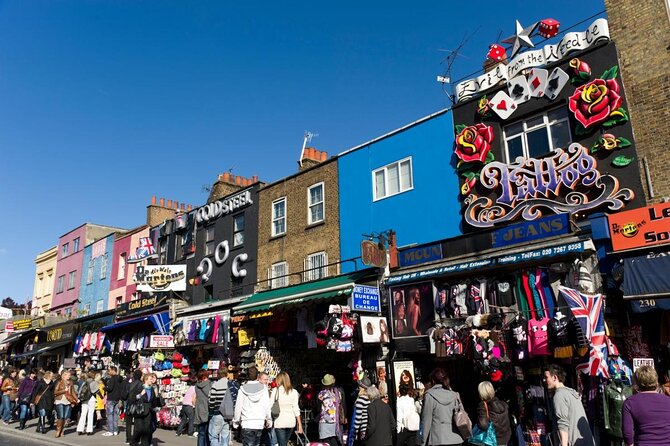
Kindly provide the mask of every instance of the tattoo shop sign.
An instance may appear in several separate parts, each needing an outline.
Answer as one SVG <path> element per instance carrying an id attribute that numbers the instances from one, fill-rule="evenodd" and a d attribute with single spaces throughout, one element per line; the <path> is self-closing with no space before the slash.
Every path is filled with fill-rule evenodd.
<path id="1" fill-rule="evenodd" d="M 502 81 L 514 78 L 520 72 L 528 68 L 543 66 L 562 59 L 570 52 L 587 49 L 602 40 L 609 40 L 610 36 L 607 19 L 601 18 L 593 22 L 586 31 L 567 33 L 557 44 L 547 45 L 540 49 L 524 52 L 512 59 L 507 65 L 499 64 L 493 69 L 476 78 L 464 81 L 456 85 L 456 94 L 457 102 L 467 99 L 478 93 L 494 87 Z"/>
<path id="2" fill-rule="evenodd" d="M 626 202 L 634 199 L 634 192 L 627 188 L 620 188 L 618 179 L 611 175 L 601 173 L 597 168 L 597 160 L 588 153 L 588 149 L 577 143 L 572 143 L 566 151 L 559 148 L 553 156 L 539 159 L 532 158 L 526 159 L 517 164 L 507 164 L 500 162 L 492 162 L 484 166 L 479 176 L 479 184 L 492 192 L 493 199 L 488 196 L 469 195 L 465 200 L 467 207 L 464 212 L 464 218 L 470 226 L 483 228 L 520 219 L 530 221 L 535 220 L 546 214 L 574 213 L 603 207 L 610 211 L 622 210 Z"/>

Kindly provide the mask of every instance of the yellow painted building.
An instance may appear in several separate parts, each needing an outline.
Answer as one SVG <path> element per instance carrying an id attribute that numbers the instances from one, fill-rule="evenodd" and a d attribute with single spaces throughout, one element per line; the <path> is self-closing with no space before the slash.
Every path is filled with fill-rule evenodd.
<path id="1" fill-rule="evenodd" d="M 54 285 L 54 280 L 58 250 L 55 246 L 39 254 L 38 254 L 35 260 L 36 268 L 32 305 L 32 316 L 41 316 L 49 312 L 51 307 Z"/>

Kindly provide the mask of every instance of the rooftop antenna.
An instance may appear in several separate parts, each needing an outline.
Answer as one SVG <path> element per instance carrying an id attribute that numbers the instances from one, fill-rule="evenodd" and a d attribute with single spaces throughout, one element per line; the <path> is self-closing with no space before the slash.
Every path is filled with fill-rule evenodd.
<path id="1" fill-rule="evenodd" d="M 317 133 L 313 133 L 309 131 L 305 131 L 304 134 L 304 138 L 301 152 L 300 156 L 299 161 L 300 166 L 302 167 L 302 163 L 304 155 L 304 151 L 308 143 L 310 143 L 313 137 L 316 137 L 320 135 Z"/>
<path id="2" fill-rule="evenodd" d="M 452 68 L 454 63 L 459 56 L 467 58 L 460 51 L 474 34 L 478 32 L 478 27 L 472 34 L 464 36 L 458 46 L 454 50 L 440 49 L 438 50 L 449 53 L 440 63 L 447 65 L 443 75 L 437 77 L 437 81 L 442 84 L 443 91 L 450 99 L 453 105 L 455 101 L 453 95 L 447 91 L 447 86 L 451 81 Z"/>

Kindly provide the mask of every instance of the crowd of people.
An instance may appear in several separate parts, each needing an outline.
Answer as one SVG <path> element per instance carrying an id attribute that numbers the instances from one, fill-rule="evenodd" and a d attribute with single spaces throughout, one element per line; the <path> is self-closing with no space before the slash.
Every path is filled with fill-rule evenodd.
<path id="1" fill-rule="evenodd" d="M 462 445 L 474 439 L 489 446 L 510 445 L 513 438 L 513 426 L 508 404 L 498 398 L 491 382 L 483 381 L 478 385 L 479 403 L 474 424 L 463 410 L 459 394 L 453 390 L 446 372 L 440 368 L 433 369 L 426 387 L 420 391 L 407 380 L 401 380 L 397 390 L 395 411 L 389 406 L 389 401 L 367 377 L 360 378 L 349 418 L 345 392 L 328 373 L 321 380 L 321 391 L 308 396 L 309 386 L 304 383 L 300 392 L 293 387 L 290 376 L 282 371 L 273 383 L 267 374 L 250 367 L 245 380 L 229 379 L 229 369 L 224 365 L 217 371 L 201 370 L 188 375 L 189 386 L 183 398 L 177 436 L 187 435 L 197 437 L 197 446 L 228 446 L 234 434 L 244 446 L 288 446 L 291 436 L 296 435 L 296 443 L 308 446 L 304 414 L 306 409 L 316 414 L 318 442 L 330 446 L 415 446 Z M 105 423 L 104 437 L 119 435 L 119 419 L 122 412 L 125 421 L 126 445 L 151 446 L 158 425 L 156 413 L 164 404 L 159 395 L 156 374 L 137 369 L 125 379 L 120 377 L 116 368 L 112 366 L 104 373 L 64 370 L 58 375 L 48 371 L 7 369 L 2 374 L 0 416 L 5 425 L 18 420 L 17 429 L 25 429 L 27 419 L 37 418 L 37 431 L 45 434 L 53 429 L 56 438 L 63 436 L 65 427 L 76 421 L 76 432 L 80 435 L 93 435 L 95 426 Z M 659 385 L 655 369 L 644 366 L 635 371 L 638 392 L 624 402 L 622 417 L 625 444 L 638 446 L 666 444 L 664 428 L 670 418 L 670 400 Z M 564 446 L 594 446 L 594 439 L 577 391 L 565 386 L 566 372 L 562 367 L 551 365 L 544 371 L 544 380 L 553 397 L 556 430 L 553 444 Z"/>

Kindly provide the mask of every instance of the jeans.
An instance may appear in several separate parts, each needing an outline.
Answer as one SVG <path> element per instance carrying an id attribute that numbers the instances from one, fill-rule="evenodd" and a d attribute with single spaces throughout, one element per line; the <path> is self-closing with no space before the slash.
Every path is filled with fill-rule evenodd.
<path id="1" fill-rule="evenodd" d="M 181 421 L 177 429 L 177 434 L 183 434 L 186 427 L 188 426 L 187 431 L 187 435 L 192 436 L 195 430 L 194 427 L 194 407 L 186 405 L 182 405 L 180 416 Z"/>
<path id="2" fill-rule="evenodd" d="M 281 446 L 287 446 L 289 438 L 290 438 L 294 429 L 292 428 L 276 428 L 274 429 L 278 445 Z"/>
<path id="3" fill-rule="evenodd" d="M 0 407 L 0 415 L 3 421 L 5 422 L 9 422 L 11 417 L 12 409 L 12 402 L 9 395 L 3 395 L 2 398 L 2 404 Z"/>
<path id="4" fill-rule="evenodd" d="M 119 431 L 118 424 L 118 414 L 119 416 L 118 402 L 114 401 L 107 401 L 105 406 L 107 419 L 107 432 L 115 433 Z"/>
<path id="5" fill-rule="evenodd" d="M 264 430 L 258 429 L 247 429 L 241 428 L 241 440 L 243 446 L 260 446 L 261 436 Z"/>
<path id="6" fill-rule="evenodd" d="M 77 432 L 82 432 L 93 433 L 93 421 L 95 413 L 95 409 L 96 401 L 95 397 L 91 397 L 87 402 L 81 402 L 81 413 L 79 419 L 77 428 Z"/>
<path id="7" fill-rule="evenodd" d="M 210 444 L 210 446 L 228 446 L 230 441 L 230 428 L 229 424 L 225 421 L 222 415 L 218 414 L 213 416 L 210 420 L 208 429 L 208 433 Z"/>
<path id="8" fill-rule="evenodd" d="M 209 444 L 208 433 L 208 422 L 205 422 L 198 425 L 198 429 L 197 446 L 208 446 Z"/>
<path id="9" fill-rule="evenodd" d="M 19 416 L 20 420 L 26 420 L 31 412 L 29 404 L 25 404 L 23 403 L 21 404 L 20 405 L 20 412 Z"/>
<path id="10" fill-rule="evenodd" d="M 63 420 L 70 419 L 72 409 L 71 405 L 67 404 L 56 404 L 55 409 L 56 407 L 56 412 L 58 420 Z"/>

